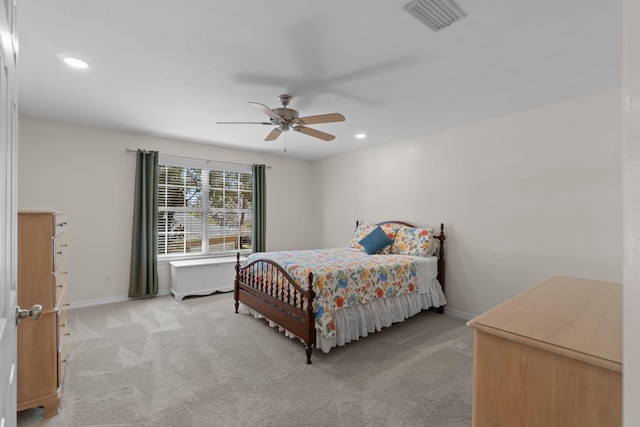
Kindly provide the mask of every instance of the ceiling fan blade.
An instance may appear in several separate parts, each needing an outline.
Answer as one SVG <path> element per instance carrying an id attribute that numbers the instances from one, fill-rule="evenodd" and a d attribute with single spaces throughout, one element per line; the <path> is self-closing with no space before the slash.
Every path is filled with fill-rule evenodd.
<path id="1" fill-rule="evenodd" d="M 273 125 L 273 123 L 269 122 L 216 122 L 216 124 L 256 124 L 269 125 Z"/>
<path id="2" fill-rule="evenodd" d="M 282 132 L 283 131 L 278 128 L 276 128 L 272 130 L 265 139 L 265 141 L 271 141 L 275 140 L 279 137 Z"/>
<path id="3" fill-rule="evenodd" d="M 324 132 L 319 131 L 315 129 L 310 128 L 303 126 L 298 126 L 291 128 L 298 132 L 321 139 L 325 141 L 331 141 L 335 139 L 335 136 L 329 134 Z"/>
<path id="4" fill-rule="evenodd" d="M 274 119 L 279 120 L 283 120 L 283 118 L 272 110 L 263 104 L 254 102 L 248 102 L 253 105 L 271 118 Z"/>
<path id="5" fill-rule="evenodd" d="M 339 113 L 330 113 L 332 114 L 327 114 L 311 116 L 302 117 L 297 120 L 304 122 L 302 123 L 306 125 L 311 124 L 325 123 L 345 121 L 345 117 Z"/>

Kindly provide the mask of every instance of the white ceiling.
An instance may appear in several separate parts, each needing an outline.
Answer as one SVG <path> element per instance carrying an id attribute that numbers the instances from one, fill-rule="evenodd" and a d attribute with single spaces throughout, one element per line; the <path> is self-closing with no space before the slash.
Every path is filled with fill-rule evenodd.
<path id="1" fill-rule="evenodd" d="M 589 0 L 487 1 L 456 0 L 468 16 L 436 34 L 402 9 L 410 0 L 271 0 L 224 1 L 220 0 L 22 0 L 18 1 L 19 32 L 19 104 L 22 114 L 313 160 L 576 97 L 620 87 L 621 35 L 621 0 Z M 285 93 L 293 96 L 290 106 L 303 116 L 339 112 L 347 118 L 345 122 L 310 126 L 337 136 L 332 143 L 294 132 L 288 132 L 275 141 L 264 141 L 272 126 L 248 125 L 217 125 L 215 121 L 266 121 L 267 117 L 247 102 L 252 101 L 279 108 L 278 95 Z M 91 64 L 88 70 L 72 70 L 60 60 L 61 55 L 77 56 Z M 367 132 L 365 141 L 354 139 L 357 132 Z"/>

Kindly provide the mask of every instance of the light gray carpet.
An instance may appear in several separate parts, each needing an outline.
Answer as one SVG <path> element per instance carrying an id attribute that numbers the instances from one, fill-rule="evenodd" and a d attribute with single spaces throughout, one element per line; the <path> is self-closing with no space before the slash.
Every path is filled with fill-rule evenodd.
<path id="1" fill-rule="evenodd" d="M 18 413 L 18 426 L 388 426 L 423 426 L 454 427 L 471 426 L 473 334 L 462 318 L 426 312 L 325 354 L 314 350 L 312 365 L 306 365 L 304 346 L 251 316 L 233 313 L 232 293 L 174 301 L 170 296 L 70 310 L 70 353 L 63 383 L 61 409 L 59 416 L 43 419 L 43 409 L 32 409 Z"/>

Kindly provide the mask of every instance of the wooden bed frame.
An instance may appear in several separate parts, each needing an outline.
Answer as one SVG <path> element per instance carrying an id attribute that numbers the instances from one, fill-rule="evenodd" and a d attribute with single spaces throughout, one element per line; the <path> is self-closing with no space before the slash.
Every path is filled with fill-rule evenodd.
<path id="1" fill-rule="evenodd" d="M 238 252 L 236 266 L 236 277 L 234 283 L 235 312 L 238 313 L 239 303 L 244 304 L 298 337 L 305 343 L 307 359 L 306 363 L 311 364 L 311 355 L 316 343 L 315 316 L 312 303 L 315 296 L 313 289 L 313 273 L 308 273 L 308 291 L 301 286 L 277 263 L 269 260 L 256 260 L 244 266 L 240 265 L 240 256 Z M 446 238 L 444 232 L 444 224 L 440 224 L 440 235 L 433 237 L 438 239 L 440 243 L 438 253 L 438 279 L 444 292 L 445 286 L 445 272 L 444 243 Z M 385 221 L 375 225 L 397 223 L 412 227 L 413 225 L 400 221 Z M 432 308 L 441 315 L 444 311 L 444 306 Z"/>

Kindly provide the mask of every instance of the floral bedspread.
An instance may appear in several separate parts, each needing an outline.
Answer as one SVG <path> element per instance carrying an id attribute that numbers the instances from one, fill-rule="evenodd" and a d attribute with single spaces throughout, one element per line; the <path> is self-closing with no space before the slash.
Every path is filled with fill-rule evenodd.
<path id="1" fill-rule="evenodd" d="M 308 288 L 307 278 L 310 271 L 314 274 L 313 287 L 316 294 L 313 306 L 315 315 L 316 329 L 323 335 L 330 337 L 335 334 L 335 326 L 330 314 L 338 309 L 368 303 L 376 298 L 383 298 L 413 292 L 418 288 L 417 266 L 415 261 L 410 257 L 399 255 L 369 255 L 360 250 L 351 248 L 325 249 L 297 251 L 286 251 L 251 254 L 246 260 L 247 264 L 258 259 L 268 259 L 276 262 L 281 266 L 304 288 Z"/>

